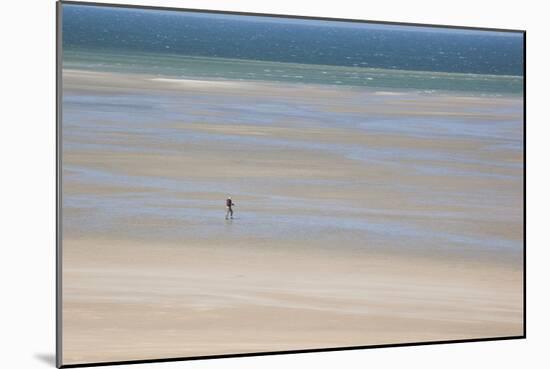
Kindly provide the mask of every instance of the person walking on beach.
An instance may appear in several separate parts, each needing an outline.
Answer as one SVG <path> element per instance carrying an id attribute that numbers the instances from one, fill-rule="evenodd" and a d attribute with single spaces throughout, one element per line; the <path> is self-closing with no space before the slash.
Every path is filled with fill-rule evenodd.
<path id="1" fill-rule="evenodd" d="M 228 197 L 226 201 L 227 212 L 226 213 L 225 219 L 228 219 L 229 215 L 232 220 L 233 218 L 233 212 L 232 208 L 235 204 L 232 201 L 231 197 Z"/>

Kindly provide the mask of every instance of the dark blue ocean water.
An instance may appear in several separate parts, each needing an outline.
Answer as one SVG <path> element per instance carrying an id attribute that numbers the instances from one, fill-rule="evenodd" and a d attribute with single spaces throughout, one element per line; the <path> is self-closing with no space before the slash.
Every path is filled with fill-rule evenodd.
<path id="1" fill-rule="evenodd" d="M 79 62 L 81 66 L 105 67 L 111 65 L 141 69 L 165 64 L 165 74 L 190 76 L 195 73 L 184 66 L 178 72 L 183 57 L 248 61 L 352 68 L 338 75 L 319 75 L 314 82 L 319 83 L 339 83 L 355 85 L 376 85 L 372 77 L 361 74 L 368 69 L 397 70 L 503 76 L 515 76 L 515 79 L 499 79 L 504 85 L 477 88 L 471 83 L 458 89 L 519 93 L 522 88 L 523 62 L 523 36 L 518 33 L 458 30 L 434 28 L 381 25 L 361 23 L 335 22 L 183 12 L 86 6 L 63 5 L 63 45 L 68 61 Z M 256 64 L 252 76 L 237 72 L 228 78 L 248 79 L 253 78 L 272 80 L 306 79 L 298 82 L 308 82 L 310 77 L 299 73 L 270 73 L 273 68 Z M 432 86 L 428 79 L 438 79 L 431 76 L 420 82 L 417 75 L 413 80 L 421 84 L 404 87 L 432 88 L 441 89 L 441 83 Z M 456 89 L 456 78 L 450 78 L 447 89 Z M 171 64 L 162 60 L 163 54 L 171 59 Z M 163 74 L 161 68 L 154 68 L 153 73 Z M 232 68 L 226 63 L 226 71 L 231 72 Z M 403 81 L 394 81 L 398 88 Z M 205 75 L 200 73 L 200 77 L 220 77 Z M 266 75 L 255 73 L 264 70 Z"/>
<path id="2" fill-rule="evenodd" d="M 508 75 L 523 75 L 523 40 L 520 34 L 432 29 L 418 29 L 414 27 L 390 26 L 280 19 L 226 15 L 197 14 L 180 12 L 65 5 L 63 31 L 65 47 L 111 50 L 120 50 L 272 61 L 327 65 L 358 66 L 392 69 Z"/>

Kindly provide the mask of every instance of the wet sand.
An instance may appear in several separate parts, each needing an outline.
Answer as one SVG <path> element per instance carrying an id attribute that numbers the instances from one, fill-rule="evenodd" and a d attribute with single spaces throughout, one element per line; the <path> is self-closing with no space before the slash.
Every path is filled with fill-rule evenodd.
<path id="1" fill-rule="evenodd" d="M 176 80 L 144 75 L 113 74 L 68 70 L 64 72 L 63 161 L 63 286 L 64 364 L 74 363 L 171 357 L 522 335 L 522 198 L 522 102 L 520 97 L 488 97 L 261 82 Z M 236 203 L 236 220 L 224 221 L 224 198 L 230 194 Z"/>

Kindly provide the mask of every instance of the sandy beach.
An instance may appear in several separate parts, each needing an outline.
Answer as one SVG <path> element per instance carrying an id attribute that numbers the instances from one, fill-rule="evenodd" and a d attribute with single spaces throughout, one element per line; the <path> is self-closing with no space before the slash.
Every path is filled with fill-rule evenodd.
<path id="1" fill-rule="evenodd" d="M 146 75 L 67 70 L 63 70 L 63 360 L 64 364 L 412 342 L 512 336 L 523 335 L 523 185 L 522 98 L 517 96 L 473 96 L 457 93 L 424 93 L 404 90 L 243 81 L 177 79 Z M 236 203 L 234 220 L 225 221 L 224 199 L 230 195 Z"/>
<path id="2" fill-rule="evenodd" d="M 68 242 L 66 256 L 64 296 L 65 360 L 72 363 L 122 360 L 126 358 L 143 359 L 285 350 L 394 343 L 510 336 L 522 334 L 522 270 L 516 267 L 471 261 L 435 260 L 374 254 L 349 256 L 334 252 L 296 251 L 290 256 L 288 250 L 277 250 L 276 245 L 239 245 L 238 249 L 221 244 L 163 244 L 159 245 L 128 243 L 119 241 L 105 242 Z"/>

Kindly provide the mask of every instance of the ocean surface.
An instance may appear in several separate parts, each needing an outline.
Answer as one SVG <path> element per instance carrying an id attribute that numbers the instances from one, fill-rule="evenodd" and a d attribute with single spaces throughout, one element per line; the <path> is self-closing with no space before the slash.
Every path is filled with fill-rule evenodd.
<path id="1" fill-rule="evenodd" d="M 463 30 L 361 23 L 341 22 L 151 10 L 69 5 L 63 5 L 63 62 L 65 68 L 132 73 L 142 73 L 181 78 L 251 80 L 410 89 L 415 89 L 427 92 L 445 90 L 497 95 L 523 93 L 523 37 L 521 33 Z"/>

